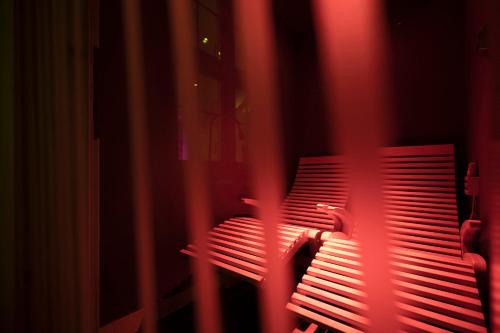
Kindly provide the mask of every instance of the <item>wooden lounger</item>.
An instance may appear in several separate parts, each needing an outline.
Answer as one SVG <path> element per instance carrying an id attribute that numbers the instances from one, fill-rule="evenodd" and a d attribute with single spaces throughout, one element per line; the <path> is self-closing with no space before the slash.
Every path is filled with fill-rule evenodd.
<path id="1" fill-rule="evenodd" d="M 485 323 L 475 277 L 476 260 L 470 260 L 470 254 L 462 253 L 457 213 L 453 146 L 449 145 L 390 148 L 383 149 L 383 161 L 385 168 L 383 180 L 387 227 L 391 241 L 390 257 L 395 279 L 395 287 L 399 321 L 403 330 L 411 332 L 486 332 Z M 359 244 L 355 237 L 348 239 L 330 238 L 323 243 L 287 306 L 290 311 L 312 323 L 333 331 L 350 332 L 364 331 L 368 326 L 363 274 L 360 258 Z"/>
<path id="2" fill-rule="evenodd" d="M 455 168 L 454 150 L 453 145 L 438 145 L 436 146 L 401 147 L 383 149 L 383 165 L 384 169 L 383 184 L 383 191 L 387 224 L 392 245 L 400 247 L 456 257 L 461 258 L 459 225 L 457 213 Z"/>
<path id="3" fill-rule="evenodd" d="M 345 170 L 340 157 L 334 156 L 326 157 L 301 157 L 293 186 L 282 204 L 282 219 L 279 225 L 279 247 L 284 260 L 291 258 L 298 249 L 309 240 L 319 241 L 320 232 L 326 230 L 333 231 L 335 222 L 324 213 L 316 209 L 317 203 L 324 203 L 344 208 L 347 200 L 348 191 L 346 183 Z M 234 217 L 213 228 L 210 232 L 209 239 L 211 262 L 221 268 L 246 278 L 254 282 L 261 282 L 264 278 L 266 273 L 263 231 L 262 223 L 258 219 L 247 217 Z M 190 244 L 180 252 L 195 257 L 196 255 L 196 248 L 194 244 Z M 246 204 L 256 205 L 255 200 L 243 199 Z"/>

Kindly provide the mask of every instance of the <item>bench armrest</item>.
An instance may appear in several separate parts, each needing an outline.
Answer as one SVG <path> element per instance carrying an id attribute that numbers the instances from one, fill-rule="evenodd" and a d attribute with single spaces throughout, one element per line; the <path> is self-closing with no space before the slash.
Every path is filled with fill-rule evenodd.
<path id="1" fill-rule="evenodd" d="M 242 199 L 241 197 L 242 202 L 245 204 L 252 206 L 258 207 L 259 205 L 257 200 L 255 199 L 247 198 L 243 197 Z"/>
<path id="2" fill-rule="evenodd" d="M 350 238 L 353 232 L 354 222 L 351 215 L 346 209 L 329 205 L 328 204 L 318 203 L 317 206 L 317 210 L 322 212 L 328 215 L 333 221 L 334 228 L 333 232 L 341 232 L 345 234 L 347 238 Z"/>
<path id="3" fill-rule="evenodd" d="M 477 220 L 469 219 L 470 220 L 465 220 L 460 229 L 460 239 L 462 254 L 462 258 L 467 262 L 471 263 L 476 273 L 479 272 L 485 272 L 487 268 L 486 261 L 478 254 L 473 252 L 473 244 L 476 234 L 480 231 L 481 225 L 481 220 Z"/>

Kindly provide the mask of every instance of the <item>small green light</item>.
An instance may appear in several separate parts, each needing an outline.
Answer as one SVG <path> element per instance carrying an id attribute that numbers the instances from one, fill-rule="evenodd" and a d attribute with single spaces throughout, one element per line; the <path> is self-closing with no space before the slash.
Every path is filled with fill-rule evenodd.
<path id="1" fill-rule="evenodd" d="M 203 45 L 204 44 L 207 44 L 208 42 L 208 37 L 204 37 L 202 40 Z"/>

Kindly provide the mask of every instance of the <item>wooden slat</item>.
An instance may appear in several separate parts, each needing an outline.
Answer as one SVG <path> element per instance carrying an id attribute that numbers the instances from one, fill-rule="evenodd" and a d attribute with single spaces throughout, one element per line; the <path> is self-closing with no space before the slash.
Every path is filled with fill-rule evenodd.
<path id="1" fill-rule="evenodd" d="M 474 276 L 471 276 L 442 270 L 419 266 L 401 262 L 396 261 L 392 261 L 393 267 L 399 272 L 407 272 L 415 274 L 422 276 L 429 277 L 460 284 L 465 286 L 476 287 L 476 282 Z"/>
<path id="2" fill-rule="evenodd" d="M 395 210 L 403 212 L 415 212 L 436 214 L 440 214 L 444 217 L 456 217 L 457 213 L 457 206 L 451 206 L 448 208 L 442 208 L 429 206 L 429 204 L 421 204 L 409 202 L 395 202 L 391 200 L 386 200 L 385 205 L 385 210 Z"/>
<path id="3" fill-rule="evenodd" d="M 227 264 L 231 264 L 235 266 L 249 271 L 254 273 L 261 274 L 261 275 L 267 272 L 266 268 L 262 266 L 262 262 L 253 262 L 249 261 L 248 256 L 243 253 L 238 253 L 243 257 L 237 257 L 237 251 L 229 251 L 231 250 L 226 248 L 224 252 L 218 252 L 218 248 L 217 251 L 211 250 L 209 251 L 209 255 L 215 259 L 226 263 Z M 188 245 L 188 250 L 196 253 L 196 247 L 193 245 Z"/>
<path id="4" fill-rule="evenodd" d="M 391 253 L 390 256 L 393 260 L 400 262 L 414 264 L 423 267 L 433 268 L 464 275 L 469 276 L 474 276 L 474 272 L 471 267 L 467 267 L 452 265 L 442 262 L 435 261 L 418 258 L 396 254 L 397 253 Z"/>
<path id="5" fill-rule="evenodd" d="M 350 250 L 355 251 L 357 251 L 359 248 L 358 244 L 354 242 L 343 242 L 342 240 L 332 239 L 333 240 L 328 240 L 324 242 L 323 247 L 330 248 L 338 248 Z"/>
<path id="6" fill-rule="evenodd" d="M 356 288 L 352 288 L 344 285 L 327 280 L 316 277 L 311 275 L 305 274 L 302 279 L 302 283 L 323 289 L 337 294 L 342 295 L 354 300 L 360 301 L 364 301 L 366 298 L 366 293 Z"/>
<path id="7" fill-rule="evenodd" d="M 389 233 L 389 238 L 400 241 L 411 242 L 420 244 L 424 245 L 427 244 L 432 245 L 436 247 L 440 247 L 452 249 L 460 250 L 460 243 L 457 241 L 450 241 L 433 238 L 416 236 L 398 233 Z"/>
<path id="8" fill-rule="evenodd" d="M 469 333 L 486 332 L 486 329 L 482 326 L 481 326 L 462 320 L 448 316 L 414 306 L 402 303 L 398 303 L 397 305 L 401 312 L 406 315 L 415 319 L 428 322 L 431 324 L 443 327 L 451 330 L 457 332 L 465 332 Z"/>
<path id="9" fill-rule="evenodd" d="M 387 156 L 382 158 L 382 163 L 386 164 L 395 163 L 405 163 L 409 162 L 424 163 L 430 162 L 431 163 L 440 161 L 441 162 L 454 162 L 454 157 L 451 155 L 445 155 L 443 156 L 423 156 L 401 157 L 393 157 Z"/>
<path id="10" fill-rule="evenodd" d="M 453 187 L 439 186 L 429 186 L 407 185 L 396 185 L 382 184 L 382 192 L 400 191 L 404 191 L 411 192 L 416 195 L 420 193 L 423 194 L 435 194 L 439 197 L 446 197 L 443 195 L 447 194 L 453 198 L 455 194 L 455 190 Z"/>
<path id="11" fill-rule="evenodd" d="M 224 223 L 218 226 L 216 230 L 223 229 L 221 230 L 239 232 L 243 234 L 246 234 L 249 238 L 251 235 L 255 239 L 263 240 L 264 239 L 264 235 L 262 231 L 258 231 L 247 228 L 235 226 Z M 279 233 L 278 238 L 283 240 L 286 241 L 292 242 L 296 239 L 293 237 Z"/>
<path id="12" fill-rule="evenodd" d="M 318 157 L 304 157 L 300 158 L 299 164 L 302 165 L 315 165 L 328 164 L 341 164 L 344 162 L 344 158 L 340 156 L 320 156 Z"/>
<path id="13" fill-rule="evenodd" d="M 440 220 L 458 222 L 458 217 L 454 214 L 455 215 L 447 214 L 441 214 L 430 211 L 426 212 L 411 211 L 398 209 L 399 210 L 393 209 L 386 209 L 385 211 L 388 216 L 394 215 L 401 216 L 407 216 L 415 218 L 415 217 L 426 218 L 436 219 Z"/>
<path id="14" fill-rule="evenodd" d="M 404 255 L 409 257 L 420 258 L 431 261 L 435 261 L 437 262 L 469 268 L 472 266 L 460 258 L 455 257 L 451 256 L 445 256 L 431 253 L 412 250 L 401 248 L 395 247 L 391 247 L 390 250 L 393 253 Z"/>
<path id="15" fill-rule="evenodd" d="M 342 265 L 342 266 L 354 269 L 360 269 L 361 265 L 359 261 L 355 260 L 348 259 L 340 257 L 334 256 L 320 252 L 316 253 L 316 258 L 321 260 L 322 261 L 338 265 Z"/>
<path id="16" fill-rule="evenodd" d="M 394 282 L 397 289 L 411 293 L 417 295 L 431 299 L 435 299 L 441 301 L 457 306 L 466 308 L 477 311 L 482 311 L 481 304 L 479 299 L 458 294 L 454 292 L 450 292 L 435 288 L 433 288 L 399 280 L 395 280 Z"/>
<path id="17" fill-rule="evenodd" d="M 426 309 L 426 310 L 435 312 L 440 313 L 445 315 L 463 319 L 465 321 L 479 325 L 484 325 L 484 317 L 481 312 L 472 310 L 458 306 L 424 297 L 410 293 L 402 291 L 396 291 L 396 297 L 401 300 L 402 303 L 411 305 Z"/>
<path id="18" fill-rule="evenodd" d="M 322 224 L 330 225 L 331 221 L 332 220 L 325 215 L 302 213 L 296 212 L 284 212 L 280 215 L 282 216 L 286 219 L 288 219 L 298 221 L 304 220 L 306 221 L 324 223 Z"/>
<path id="19" fill-rule="evenodd" d="M 420 158 L 424 156 L 431 156 L 434 158 L 437 156 L 449 156 L 453 159 L 454 150 L 454 146 L 451 144 L 442 144 L 438 145 L 433 145 L 411 146 L 387 147 L 381 148 L 381 153 L 384 158 L 391 157 L 412 157 L 416 156 Z"/>
<path id="20" fill-rule="evenodd" d="M 360 270 L 350 268 L 334 264 L 331 264 L 327 262 L 316 259 L 313 259 L 311 263 L 311 267 L 315 267 L 329 272 L 335 273 L 354 278 L 359 279 L 363 277 L 363 272 Z"/>
<path id="21" fill-rule="evenodd" d="M 478 296 L 478 292 L 476 288 L 471 287 L 458 284 L 429 277 L 426 277 L 411 273 L 403 272 L 394 270 L 397 279 L 403 281 L 417 284 L 431 288 L 433 288 L 470 297 L 477 298 Z"/>
<path id="22" fill-rule="evenodd" d="M 456 198 L 455 193 L 444 193 L 425 191 L 416 191 L 394 190 L 387 190 L 389 189 L 383 191 L 383 197 L 387 200 L 391 196 L 400 196 L 413 199 L 417 197 L 420 198 L 424 198 L 428 200 L 433 200 L 440 199 L 444 200 L 448 199 L 451 201 L 456 202 Z"/>
<path id="23" fill-rule="evenodd" d="M 381 149 L 383 168 L 383 198 L 391 247 L 390 252 L 398 303 L 401 313 L 398 317 L 403 329 L 412 332 L 485 332 L 484 319 L 477 289 L 474 271 L 470 265 L 461 260 L 461 253 L 456 200 L 454 151 L 452 145 L 438 145 L 434 146 L 396 147 Z M 348 324 L 344 318 L 366 312 L 361 306 L 366 296 L 363 291 L 364 284 L 358 242 L 330 240 L 325 242 L 316 255 L 298 287 L 288 308 L 299 315 L 332 330 L 347 330 L 351 326 L 336 326 Z M 300 172 L 301 180 L 294 188 L 298 191 L 287 198 L 286 204 L 313 210 L 305 205 L 328 200 L 327 193 L 342 193 L 335 186 L 340 183 L 331 183 L 329 168 L 303 165 Z M 341 315 L 333 311 L 350 311 Z M 310 195 L 301 197 L 302 193 Z M 296 301 L 302 296 L 302 301 Z"/>
<path id="24" fill-rule="evenodd" d="M 288 228 L 284 228 L 279 225 L 278 226 L 278 231 L 280 235 L 287 237 L 296 238 L 302 236 L 304 233 L 304 231 L 293 230 Z M 259 232 L 259 234 L 263 234 L 263 227 L 261 226 L 256 225 L 250 226 L 238 221 L 227 221 L 223 223 L 225 224 L 223 225 L 229 225 L 246 228 L 252 229 Z"/>
<path id="25" fill-rule="evenodd" d="M 256 274 L 251 272 L 234 266 L 221 261 L 215 260 L 217 259 L 210 258 L 209 261 L 213 264 L 217 266 L 233 273 L 237 275 L 242 276 L 256 283 L 261 283 L 264 279 L 262 275 Z M 196 253 L 185 249 L 184 249 L 180 251 L 185 254 L 194 258 L 198 257 L 197 256 Z"/>
<path id="26" fill-rule="evenodd" d="M 320 325 L 328 327 L 332 329 L 340 332 L 353 333 L 362 333 L 363 331 L 331 319 L 319 314 L 315 312 L 302 307 L 296 304 L 288 303 L 286 306 L 287 309 L 294 312 L 298 316 L 305 318 L 319 324 Z"/>
<path id="27" fill-rule="evenodd" d="M 389 207 L 393 205 L 396 206 L 401 206 L 408 207 L 408 209 L 431 209 L 435 208 L 440 209 L 451 212 L 455 215 L 457 208 L 455 204 L 444 203 L 440 202 L 435 203 L 431 202 L 427 202 L 415 201 L 411 198 L 401 197 L 400 198 L 387 196 L 385 205 Z"/>
<path id="28" fill-rule="evenodd" d="M 399 162 L 385 163 L 385 167 L 390 168 L 454 168 L 455 166 L 453 162 L 449 161 L 436 161 L 426 162 L 418 161 L 413 161 Z"/>
<path id="29" fill-rule="evenodd" d="M 460 242 L 460 237 L 457 233 L 452 234 L 448 234 L 441 232 L 434 232 L 415 229 L 396 227 L 387 227 L 388 231 L 392 233 L 396 233 L 424 237 L 431 239 L 438 239 L 457 242 Z"/>
<path id="30" fill-rule="evenodd" d="M 412 186 L 435 187 L 454 188 L 456 184 L 452 177 L 443 177 L 446 179 L 432 179 L 424 175 L 420 175 L 418 178 L 414 177 L 410 177 L 406 175 L 401 179 L 397 174 L 386 174 L 382 180 L 382 185 L 408 185 Z"/>
<path id="31" fill-rule="evenodd" d="M 445 248 L 441 247 L 422 244 L 409 242 L 406 241 L 390 240 L 389 243 L 394 246 L 406 248 L 410 249 L 414 249 L 422 251 L 429 252 L 437 254 L 441 254 L 459 257 L 461 256 L 461 250 L 455 249 Z"/>
<path id="32" fill-rule="evenodd" d="M 451 332 L 451 331 L 424 323 L 415 319 L 400 315 L 398 315 L 398 319 L 401 324 L 401 328 L 407 330 L 412 333 L 444 333 Z"/>
<path id="33" fill-rule="evenodd" d="M 358 259 L 359 261 L 360 256 L 357 252 L 350 250 L 345 250 L 332 247 L 329 247 L 323 246 L 321 250 L 322 254 L 323 253 L 334 255 L 341 258 L 350 259 Z"/>
<path id="34" fill-rule="evenodd" d="M 366 313 L 367 307 L 364 303 L 350 299 L 350 298 L 338 295 L 310 285 L 299 283 L 297 287 L 297 291 L 302 295 L 314 298 L 328 303 L 334 305 L 341 307 L 359 314 Z"/>
<path id="35" fill-rule="evenodd" d="M 453 227 L 458 228 L 458 222 L 454 221 L 441 220 L 428 218 L 403 216 L 391 214 L 387 214 L 385 215 L 386 219 L 394 221 L 399 221 L 415 223 L 420 223 L 434 225 L 438 225 L 448 227 Z"/>
<path id="36" fill-rule="evenodd" d="M 263 250 L 256 249 L 252 247 L 239 244 L 240 243 L 225 240 L 213 237 L 209 237 L 208 241 L 212 244 L 216 244 L 220 246 L 225 246 L 228 248 L 233 249 L 244 252 L 249 253 L 253 255 L 258 256 L 263 258 L 265 255 L 265 251 Z"/>
<path id="37" fill-rule="evenodd" d="M 367 329 L 369 323 L 368 319 L 362 316 L 325 303 L 309 297 L 302 295 L 298 293 L 293 293 L 291 300 L 294 304 L 300 305 L 309 308 L 333 318 L 337 319 L 345 323 L 355 326 L 356 328 Z"/>
<path id="38" fill-rule="evenodd" d="M 303 220 L 295 220 L 287 218 L 286 218 L 282 220 L 288 223 L 297 225 L 304 226 L 314 229 L 328 230 L 332 230 L 332 224 L 321 223 L 315 222 L 311 222 Z"/>
<path id="39" fill-rule="evenodd" d="M 431 168 L 427 167 L 415 168 L 405 168 L 407 167 L 400 168 L 396 167 L 392 164 L 386 164 L 383 168 L 383 173 L 390 174 L 409 174 L 416 175 L 439 174 L 450 174 L 454 175 L 455 173 L 454 168 Z"/>

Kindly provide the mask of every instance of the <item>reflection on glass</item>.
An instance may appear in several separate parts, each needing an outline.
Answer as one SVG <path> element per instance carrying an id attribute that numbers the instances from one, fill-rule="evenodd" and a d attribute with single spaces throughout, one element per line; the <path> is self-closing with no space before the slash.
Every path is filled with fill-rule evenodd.
<path id="1" fill-rule="evenodd" d="M 247 138 L 249 118 L 249 110 L 246 101 L 246 96 L 241 89 L 236 89 L 235 96 L 235 100 L 236 120 L 235 124 L 236 128 L 236 161 L 241 162 L 245 161 L 246 156 L 247 142 Z"/>
<path id="2" fill-rule="evenodd" d="M 219 27 L 218 16 L 212 11 L 203 5 L 199 5 L 197 8 L 198 39 L 198 47 L 203 51 L 215 57 L 218 57 L 218 53 L 220 50 Z"/>

